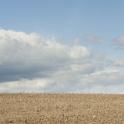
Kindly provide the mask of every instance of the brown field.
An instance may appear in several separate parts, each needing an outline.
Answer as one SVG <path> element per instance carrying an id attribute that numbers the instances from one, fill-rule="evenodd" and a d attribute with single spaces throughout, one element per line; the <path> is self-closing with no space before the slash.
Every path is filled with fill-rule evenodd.
<path id="1" fill-rule="evenodd" d="M 124 95 L 118 95 L 88 94 L 0 94 L 0 124 L 124 124 Z"/>

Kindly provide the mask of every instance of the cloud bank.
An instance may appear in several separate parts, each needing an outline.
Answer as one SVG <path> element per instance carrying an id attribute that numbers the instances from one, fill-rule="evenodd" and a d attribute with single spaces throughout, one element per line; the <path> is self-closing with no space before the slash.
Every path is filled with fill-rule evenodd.
<path id="1" fill-rule="evenodd" d="M 75 45 L 71 45 L 63 44 L 56 40 L 45 38 L 40 35 L 36 33 L 30 33 L 30 34 L 23 32 L 19 32 L 11 30 L 7 30 L 1 29 L 0 32 L 0 92 L 119 92 L 123 92 L 124 85 L 123 81 L 124 81 L 123 73 L 124 75 L 124 69 L 121 67 L 124 67 L 124 61 L 120 60 L 112 60 L 106 57 L 100 57 L 96 55 L 85 46 L 79 45 L 80 44 Z"/>

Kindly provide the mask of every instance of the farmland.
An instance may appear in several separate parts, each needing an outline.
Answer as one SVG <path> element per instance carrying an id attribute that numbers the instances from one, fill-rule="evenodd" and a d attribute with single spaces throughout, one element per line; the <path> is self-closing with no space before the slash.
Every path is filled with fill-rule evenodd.
<path id="1" fill-rule="evenodd" d="M 0 124 L 124 124 L 124 95 L 101 94 L 100 94 L 0 94 Z"/>

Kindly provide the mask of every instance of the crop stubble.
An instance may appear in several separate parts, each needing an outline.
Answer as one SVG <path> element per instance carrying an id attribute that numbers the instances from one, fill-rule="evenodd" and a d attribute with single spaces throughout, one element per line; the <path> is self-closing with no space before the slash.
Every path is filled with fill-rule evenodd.
<path id="1" fill-rule="evenodd" d="M 0 124 L 124 124 L 124 95 L 101 94 L 100 94 L 0 94 Z"/>

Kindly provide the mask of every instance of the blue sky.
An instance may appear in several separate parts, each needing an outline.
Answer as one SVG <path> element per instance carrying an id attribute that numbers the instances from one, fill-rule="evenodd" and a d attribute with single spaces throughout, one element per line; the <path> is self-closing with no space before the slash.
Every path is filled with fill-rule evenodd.
<path id="1" fill-rule="evenodd" d="M 37 92 L 44 91 L 48 91 L 85 92 L 123 92 L 122 87 L 124 87 L 123 79 L 124 67 L 124 50 L 123 52 L 124 44 L 124 0 L 19 0 L 0 0 L 0 70 L 0 91 L 3 92 L 32 91 Z M 13 59 L 10 57 L 14 55 Z"/>
<path id="2" fill-rule="evenodd" d="M 19 1 L 15 0 L 10 1 L 6 0 L 0 0 L 0 13 L 1 17 L 0 22 L 0 26 L 4 28 L 11 29 L 19 30 L 29 32 L 38 32 L 43 34 L 47 36 L 53 36 L 53 35 L 61 39 L 68 39 L 70 40 L 76 37 L 80 37 L 81 39 L 87 36 L 92 35 L 98 35 L 103 37 L 108 41 L 115 37 L 122 35 L 123 35 L 124 29 L 124 1 L 122 0 L 70 0 L 27 0 L 23 0 Z"/>

